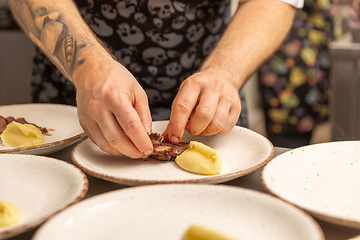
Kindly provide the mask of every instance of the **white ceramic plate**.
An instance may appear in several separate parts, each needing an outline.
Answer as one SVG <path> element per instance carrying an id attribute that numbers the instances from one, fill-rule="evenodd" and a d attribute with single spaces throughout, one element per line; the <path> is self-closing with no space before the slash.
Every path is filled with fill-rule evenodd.
<path id="1" fill-rule="evenodd" d="M 360 240 L 360 235 L 356 235 L 358 236 L 355 236 L 347 240 Z"/>
<path id="2" fill-rule="evenodd" d="M 92 176 L 126 185 L 136 185 L 160 183 L 219 183 L 231 180 L 250 173 L 259 168 L 269 161 L 273 154 L 274 149 L 270 141 L 261 135 L 242 127 L 236 127 L 228 134 L 208 137 L 200 136 L 193 136 L 186 133 L 183 138 L 183 141 L 188 141 L 195 140 L 203 143 L 218 151 L 223 160 L 223 168 L 220 174 L 216 175 L 203 175 L 195 174 L 185 171 L 176 165 L 175 161 L 162 161 L 151 158 L 134 160 L 126 157 L 115 157 L 100 150 L 91 140 L 87 139 L 78 144 L 73 151 L 72 158 L 74 163 L 84 171 Z M 153 132 L 162 133 L 167 125 L 168 121 L 158 121 L 153 123 Z"/>
<path id="3" fill-rule="evenodd" d="M 275 195 L 308 211 L 317 218 L 337 224 L 353 227 L 360 228 L 360 141 L 346 141 L 344 142 L 335 142 L 311 145 L 295 149 L 284 153 L 276 157 L 265 166 L 261 174 L 262 184 L 267 190 Z"/>
<path id="4" fill-rule="evenodd" d="M 221 185 L 191 184 L 158 184 L 160 185 L 141 186 L 123 189 L 103 194 L 83 201 L 65 210 L 43 225 L 35 234 L 33 240 L 83 239 L 92 240 L 104 239 L 159 240 L 179 239 L 189 226 L 193 224 L 200 224 L 226 235 L 241 240 L 249 239 L 254 240 L 317 240 L 324 239 L 321 229 L 310 215 L 279 199 L 267 194 L 237 187 Z"/>
<path id="5" fill-rule="evenodd" d="M 22 214 L 22 220 L 18 223 L 14 225 L 6 227 L 0 227 L 0 239 L 13 236 L 31 229 L 45 221 L 56 213 L 70 205 L 77 202 L 83 198 L 88 188 L 88 181 L 84 173 L 73 165 L 59 160 L 48 157 L 18 154 L 0 154 L 0 200 L 4 200 L 9 201 L 18 206 Z"/>
<path id="6" fill-rule="evenodd" d="M 12 116 L 16 118 L 23 117 L 29 122 L 51 130 L 49 132 L 50 136 L 45 136 L 45 144 L 33 147 L 21 148 L 4 147 L 0 142 L 0 153 L 11 153 L 34 154 L 38 155 L 45 154 L 49 154 L 60 150 L 72 144 L 85 135 L 84 132 L 79 123 L 76 107 L 68 105 L 54 104 L 19 104 L 17 105 L 8 105 L 0 106 L 0 115 L 4 117 Z"/>

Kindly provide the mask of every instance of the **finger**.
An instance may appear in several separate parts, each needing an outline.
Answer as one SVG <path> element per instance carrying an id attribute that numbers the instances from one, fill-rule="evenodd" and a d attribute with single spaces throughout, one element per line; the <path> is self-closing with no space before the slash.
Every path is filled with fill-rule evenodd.
<path id="1" fill-rule="evenodd" d="M 190 118 L 187 129 L 189 133 L 193 135 L 197 135 L 203 132 L 208 126 L 212 121 L 216 113 L 216 111 L 219 107 L 218 108 L 219 99 L 216 93 L 215 93 L 211 91 L 206 91 L 200 98 L 200 100 L 192 117 Z"/>
<path id="2" fill-rule="evenodd" d="M 93 130 L 91 132 L 85 125 L 80 122 L 80 124 L 91 141 L 95 144 L 103 151 L 108 153 L 112 155 L 118 156 L 122 156 L 123 154 L 117 150 L 111 147 L 110 145 L 105 138 L 101 131 L 99 127 L 96 123 L 92 124 L 88 124 L 88 125 L 92 125 L 91 129 Z M 95 134 L 95 138 L 94 136 Z"/>
<path id="3" fill-rule="evenodd" d="M 230 111 L 231 105 L 228 101 L 220 100 L 212 121 L 210 123 L 202 133 L 203 135 L 208 136 L 216 134 L 222 131 L 227 124 L 228 119 Z"/>
<path id="4" fill-rule="evenodd" d="M 182 137 L 184 132 L 190 116 L 193 110 L 196 105 L 200 91 L 199 87 L 191 87 L 187 85 L 182 87 L 181 87 L 177 95 L 174 100 L 170 117 L 169 128 L 168 139 L 173 143 L 179 143 Z"/>
<path id="5" fill-rule="evenodd" d="M 135 100 L 135 102 L 134 107 L 138 114 L 148 134 L 150 134 L 152 131 L 152 120 L 150 111 L 148 101 L 146 94 L 139 94 L 139 95 Z"/>
<path id="6" fill-rule="evenodd" d="M 220 131 L 221 134 L 225 134 L 229 132 L 233 129 L 237 122 L 239 118 L 241 111 L 241 105 L 240 105 L 236 107 L 233 107 L 230 109 L 229 116 L 228 116 L 226 124 L 222 131 Z"/>
<path id="7" fill-rule="evenodd" d="M 164 138 L 163 141 L 165 142 L 169 142 L 170 141 L 169 136 L 169 123 L 166 128 L 162 134 L 163 138 Z"/>
<path id="8" fill-rule="evenodd" d="M 120 101 L 121 104 L 116 108 L 110 108 L 113 112 L 117 122 L 120 126 L 124 133 L 129 139 L 143 155 L 149 156 L 153 151 L 153 146 L 147 131 L 146 131 L 144 126 L 138 114 L 131 104 L 129 100 Z"/>
<path id="9" fill-rule="evenodd" d="M 102 125 L 99 125 L 102 132 L 106 140 L 112 148 L 114 148 L 130 158 L 140 158 L 144 156 L 144 153 L 139 149 L 137 147 L 126 134 L 118 122 L 118 121 L 114 115 L 108 111 L 104 111 L 101 121 Z"/>

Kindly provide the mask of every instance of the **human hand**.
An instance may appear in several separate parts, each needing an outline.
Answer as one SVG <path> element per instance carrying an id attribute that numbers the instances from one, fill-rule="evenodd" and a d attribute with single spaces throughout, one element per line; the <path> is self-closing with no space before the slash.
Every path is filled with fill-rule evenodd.
<path id="1" fill-rule="evenodd" d="M 77 91 L 77 106 L 80 123 L 88 137 L 104 151 L 114 155 L 125 155 L 131 158 L 139 158 L 149 156 L 153 150 L 153 146 L 148 135 L 151 131 L 152 122 L 146 94 L 138 82 L 127 69 L 113 59 L 108 59 L 92 66 L 88 66 L 74 75 L 74 81 Z"/>
<path id="2" fill-rule="evenodd" d="M 241 110 L 241 105 L 238 90 L 228 78 L 220 71 L 207 69 L 194 74 L 185 80 L 181 85 L 176 97 L 173 102 L 172 106 L 172 110 L 169 123 L 167 128 L 163 134 L 165 139 L 169 140 L 173 143 L 178 143 L 182 138 L 185 128 L 191 135 L 197 135 L 201 134 L 208 136 L 219 133 L 224 134 L 229 132 L 235 125 L 238 120 Z"/>

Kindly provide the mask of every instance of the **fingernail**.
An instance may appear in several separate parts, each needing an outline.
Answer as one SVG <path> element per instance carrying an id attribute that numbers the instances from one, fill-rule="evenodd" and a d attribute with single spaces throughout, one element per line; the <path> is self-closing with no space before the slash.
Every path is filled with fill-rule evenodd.
<path id="1" fill-rule="evenodd" d="M 151 135 L 152 131 L 151 127 L 146 127 L 145 129 L 149 135 L 150 133 Z"/>
<path id="2" fill-rule="evenodd" d="M 145 156 L 148 156 L 152 154 L 152 150 L 146 150 L 144 153 Z"/>
<path id="3" fill-rule="evenodd" d="M 173 135 L 172 137 L 171 135 L 170 141 L 174 143 L 178 143 L 179 142 L 179 138 L 177 136 Z"/>

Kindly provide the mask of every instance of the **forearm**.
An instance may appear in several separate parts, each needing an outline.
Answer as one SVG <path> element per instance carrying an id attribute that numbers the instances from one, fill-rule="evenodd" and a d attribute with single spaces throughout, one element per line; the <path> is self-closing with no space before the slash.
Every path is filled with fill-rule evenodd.
<path id="1" fill-rule="evenodd" d="M 96 38 L 92 31 L 83 20 L 74 3 L 70 0 L 9 0 L 9 5 L 14 17 L 22 29 L 30 38 L 47 56 L 68 79 L 73 80 L 73 74 L 89 61 L 94 61 L 98 58 L 109 56 L 109 55 Z"/>
<path id="2" fill-rule="evenodd" d="M 240 4 L 232 20 L 220 41 L 214 50 L 204 63 L 201 70 L 209 69 L 220 70 L 227 74 L 227 78 L 231 81 L 236 88 L 240 88 L 245 84 L 246 80 L 250 77 L 263 61 L 267 59 L 278 47 L 284 39 L 292 24 L 295 12 L 294 8 L 285 3 L 273 0 L 250 0 Z"/>

